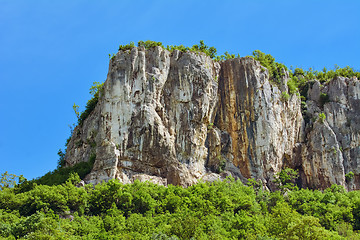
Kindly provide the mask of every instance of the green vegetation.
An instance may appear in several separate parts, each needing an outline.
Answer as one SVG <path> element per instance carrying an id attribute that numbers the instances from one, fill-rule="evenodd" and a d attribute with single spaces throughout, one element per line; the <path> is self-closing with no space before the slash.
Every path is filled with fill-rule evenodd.
<path id="1" fill-rule="evenodd" d="M 332 79 L 339 76 L 351 78 L 352 77 L 356 77 L 360 80 L 360 72 L 356 71 L 352 68 L 348 66 L 341 68 L 336 64 L 334 70 L 328 70 L 324 67 L 322 71 L 316 71 L 311 68 L 308 70 L 304 70 L 300 68 L 289 69 L 283 64 L 275 61 L 275 58 L 269 54 L 266 54 L 258 50 L 254 50 L 251 57 L 260 62 L 262 66 L 267 68 L 269 72 L 270 81 L 275 84 L 281 84 L 281 80 L 285 75 L 287 70 L 289 73 L 289 78 L 287 82 L 288 90 L 288 94 L 291 95 L 299 92 L 303 102 L 305 102 L 307 98 L 307 91 L 315 79 L 319 80 L 322 83 L 327 82 Z M 165 47 L 162 43 L 148 40 L 149 41 L 139 41 L 137 46 L 142 46 L 148 49 L 154 47 L 159 46 L 170 51 L 172 51 L 176 49 L 182 52 L 190 51 L 191 52 L 203 52 L 216 61 L 224 61 L 229 59 L 240 58 L 240 54 L 230 54 L 226 52 L 222 55 L 217 55 L 217 51 L 215 47 L 208 47 L 202 39 L 199 44 L 188 47 L 181 45 L 178 46 L 172 45 Z M 119 50 L 125 51 L 130 50 L 135 46 L 134 42 L 130 42 L 130 44 L 124 45 L 120 45 Z M 321 104 L 325 104 L 330 99 L 325 95 L 320 97 Z M 286 101 L 286 98 L 282 99 Z"/>
<path id="2" fill-rule="evenodd" d="M 75 187 L 80 180 L 79 175 L 71 174 L 65 183 L 52 186 L 33 184 L 32 188 L 26 189 L 22 188 L 23 183 L 12 187 L 5 187 L 0 192 L 0 237 L 4 239 L 194 239 L 360 239 L 360 191 L 346 192 L 343 187 L 335 185 L 323 192 L 304 189 L 298 190 L 292 183 L 297 172 L 290 170 L 285 170 L 278 175 L 279 183 L 288 186 L 285 195 L 280 191 L 270 192 L 263 190 L 261 183 L 254 180 L 249 181 L 249 186 L 245 186 L 239 181 L 229 178 L 225 180 L 211 183 L 199 183 L 187 188 L 169 185 L 165 187 L 150 183 L 123 184 L 115 180 L 93 186 Z"/>
<path id="3" fill-rule="evenodd" d="M 95 160 L 91 154 L 90 159 L 87 163 L 81 163 L 70 168 L 62 169 L 66 164 L 65 160 L 65 156 L 67 149 L 69 143 L 73 134 L 73 130 L 74 123 L 71 127 L 70 125 L 71 133 L 70 137 L 66 140 L 65 147 L 66 147 L 64 151 L 59 149 L 58 153 L 59 157 L 57 168 L 53 171 L 46 174 L 42 178 L 35 180 L 39 182 L 38 183 L 51 185 L 54 184 L 59 184 L 65 182 L 71 172 L 75 172 L 79 174 L 82 178 L 90 172 Z M 87 103 L 84 111 L 79 113 L 79 106 L 74 103 L 73 109 L 78 120 L 78 125 L 82 126 L 85 120 L 91 113 L 95 109 L 96 105 L 99 100 L 100 94 L 102 94 L 103 90 L 104 83 L 94 82 L 89 91 L 92 97 Z M 83 140 L 79 139 L 75 142 L 75 146 L 79 147 L 83 145 Z M 93 140 L 87 143 L 89 143 L 92 148 L 94 148 L 96 144 Z M 81 133 L 79 129 L 77 131 L 77 135 Z M 55 179 L 53 184 L 52 182 L 51 178 Z"/>
<path id="4" fill-rule="evenodd" d="M 152 48 L 158 46 L 162 47 L 163 48 L 164 48 L 163 44 L 161 42 L 157 42 L 148 40 L 147 41 L 143 42 L 145 41 L 139 41 L 138 43 L 138 47 L 141 47 L 142 46 L 146 48 L 147 49 Z"/>
<path id="5" fill-rule="evenodd" d="M 14 174 L 11 174 L 6 171 L 5 172 L 1 174 L 0 183 L 0 190 L 13 187 L 17 184 L 17 180 L 15 179 L 19 178 L 19 182 L 22 177 L 23 179 L 23 176 L 21 176 L 19 177 Z"/>
<path id="6" fill-rule="evenodd" d="M 103 86 L 104 83 L 96 82 L 94 82 L 90 89 L 90 91 L 89 93 L 93 96 L 87 103 L 84 111 L 80 113 L 76 112 L 78 111 L 78 107 L 75 103 L 73 107 L 76 115 L 78 116 L 78 124 L 81 125 L 82 125 L 85 120 L 95 108 L 101 94 Z"/>
<path id="7" fill-rule="evenodd" d="M 298 188 L 295 184 L 295 182 L 298 177 L 298 171 L 290 168 L 285 168 L 275 175 L 275 177 L 274 184 L 275 182 L 282 193 L 284 193 L 289 190 L 298 190 Z"/>
<path id="8" fill-rule="evenodd" d="M 282 92 L 281 95 L 281 100 L 284 102 L 288 101 L 290 97 L 290 95 L 286 92 Z"/>
<path id="9" fill-rule="evenodd" d="M 353 180 L 354 174 L 351 170 L 349 173 L 345 174 L 345 179 L 347 183 L 351 182 L 352 178 Z"/>
<path id="10" fill-rule="evenodd" d="M 354 77 L 358 77 L 356 78 L 360 79 L 360 72 L 355 71 L 354 69 L 348 66 L 341 68 L 339 66 L 335 65 L 334 69 L 329 71 L 325 68 L 324 67 L 322 71 L 314 71 L 310 68 L 309 71 L 305 71 L 303 76 L 308 80 L 314 79 L 315 78 L 321 82 L 327 82 L 327 81 L 340 76 L 349 78 Z"/>
<path id="11" fill-rule="evenodd" d="M 65 152 L 63 152 L 60 148 L 58 152 L 59 153 L 57 153 L 59 157 L 58 163 L 57 167 L 60 168 L 60 167 L 64 167 L 66 163 L 65 160 Z"/>
<path id="12" fill-rule="evenodd" d="M 224 61 L 229 59 L 240 58 L 240 57 L 239 53 L 237 56 L 234 54 L 230 54 L 226 51 L 224 54 L 224 55 L 217 56 L 213 59 L 216 61 Z"/>
<path id="13" fill-rule="evenodd" d="M 65 168 L 65 153 L 59 149 L 58 168 L 40 178 L 29 181 L 6 172 L 2 176 L 0 188 L 0 237 L 7 239 L 162 239 L 360 239 L 360 191 L 346 192 L 343 187 L 335 185 L 324 191 L 301 189 L 296 185 L 297 171 L 286 168 L 276 175 L 274 182 L 280 191 L 266 192 L 261 182 L 250 179 L 247 186 L 230 178 L 224 181 L 209 183 L 199 183 L 187 188 L 172 186 L 164 187 L 149 183 L 122 184 L 115 180 L 93 186 L 78 187 L 74 186 L 91 171 L 96 157 L 93 153 L 88 161 Z M 288 70 L 290 77 L 287 82 L 288 92 L 282 92 L 282 100 L 287 101 L 291 95 L 300 92 L 302 103 L 302 109 L 306 112 L 307 91 L 315 78 L 324 83 L 337 76 L 360 78 L 360 74 L 349 67 L 338 68 L 328 71 L 324 68 L 322 72 L 297 68 L 293 71 L 287 69 L 285 65 L 276 62 L 274 57 L 256 50 L 252 57 L 268 69 L 271 82 L 279 85 Z M 235 54 L 226 53 L 217 57 L 215 47 L 209 47 L 201 40 L 199 44 L 191 47 L 179 46 L 166 46 L 169 51 L 177 50 L 181 51 L 202 52 L 216 61 L 222 61 L 235 58 Z M 99 99 L 103 87 L 102 83 L 95 83 L 90 89 L 92 97 L 87 103 L 84 111 L 80 113 L 78 105 L 74 104 L 73 108 L 81 126 L 94 109 Z M 159 46 L 165 48 L 161 42 L 141 41 L 137 45 L 147 49 Z M 120 45 L 119 51 L 129 51 L 136 45 L 132 42 L 127 45 Z M 217 171 L 221 172 L 225 168 L 226 162 L 220 158 Z M 322 105 L 329 101 L 329 96 L 323 93 L 319 97 Z M 350 172 L 345 175 L 346 182 L 350 183 L 355 174 Z M 326 115 L 320 112 L 318 120 L 324 122 Z M 212 130 L 214 124 L 210 123 L 207 129 Z M 90 145 L 95 148 L 95 141 Z M 82 145 L 80 141 L 74 144 Z"/>
<path id="14" fill-rule="evenodd" d="M 200 40 L 200 43 L 192 46 L 193 47 L 188 47 L 181 45 L 175 46 L 177 45 L 172 45 L 164 47 L 164 46 L 161 42 L 157 42 L 149 40 L 145 41 L 139 41 L 137 45 L 139 47 L 145 47 L 145 49 L 148 49 L 159 46 L 160 47 L 168 50 L 171 52 L 175 50 L 178 50 L 182 52 L 190 51 L 191 52 L 202 52 L 209 56 L 209 57 L 214 58 L 216 57 L 216 48 L 205 45 L 203 40 Z M 120 45 L 119 47 L 119 51 L 125 51 L 130 50 L 135 46 L 134 42 L 130 42 L 130 44 L 124 45 Z"/>
<path id="15" fill-rule="evenodd" d="M 276 59 L 269 54 L 266 54 L 256 49 L 253 53 L 253 58 L 258 61 L 259 61 L 262 66 L 267 68 L 269 71 L 270 76 L 270 80 L 277 84 L 278 84 L 282 83 L 280 82 L 281 78 L 285 76 L 285 71 L 287 70 L 286 66 L 280 63 L 274 61 Z"/>
<path id="16" fill-rule="evenodd" d="M 191 52 L 202 52 L 204 53 L 211 58 L 215 58 L 216 56 L 216 52 L 217 52 L 216 48 L 212 47 L 207 47 L 209 46 L 205 45 L 203 40 L 200 40 L 200 44 L 196 45 L 191 46 L 193 47 L 186 47 L 182 45 L 177 46 L 173 45 L 167 46 L 166 49 L 172 52 L 174 49 L 178 50 L 182 52 L 190 51 Z"/>
<path id="17" fill-rule="evenodd" d="M 74 165 L 70 167 L 59 167 L 54 170 L 47 173 L 43 176 L 28 182 L 33 183 L 52 186 L 53 185 L 58 185 L 66 182 L 66 181 L 72 174 L 76 174 L 82 179 L 84 179 L 86 175 L 90 173 L 93 167 L 93 165 L 95 161 L 96 156 L 95 154 L 91 154 L 89 161 L 85 162 L 81 162 Z"/>
<path id="18" fill-rule="evenodd" d="M 318 117 L 318 121 L 321 123 L 325 123 L 324 122 L 326 118 L 326 115 L 323 113 L 319 113 Z"/>
<path id="19" fill-rule="evenodd" d="M 129 44 L 125 45 L 120 45 L 118 50 L 120 51 L 124 51 L 131 50 L 134 46 L 135 48 L 135 46 L 134 42 L 130 42 Z"/>

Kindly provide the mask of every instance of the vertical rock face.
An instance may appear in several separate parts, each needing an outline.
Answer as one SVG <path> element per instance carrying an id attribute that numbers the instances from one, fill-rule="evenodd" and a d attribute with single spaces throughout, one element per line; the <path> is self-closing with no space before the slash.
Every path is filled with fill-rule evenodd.
<path id="1" fill-rule="evenodd" d="M 98 103 L 96 107 L 82 125 L 75 128 L 67 149 L 66 162 L 68 166 L 95 158 L 93 170 L 84 180 L 94 183 L 116 178 L 128 184 L 136 179 L 143 181 L 148 180 L 161 184 L 176 184 L 188 186 L 200 180 L 210 181 L 230 175 L 245 180 L 249 178 L 260 179 L 273 189 L 273 175 L 285 167 L 299 168 L 301 175 L 301 182 L 304 187 L 326 187 L 334 183 L 347 185 L 351 190 L 359 186 L 360 138 L 359 104 L 360 86 L 357 79 L 334 79 L 323 88 L 316 81 L 309 90 L 307 118 L 311 121 L 305 125 L 301 111 L 301 101 L 297 95 L 286 96 L 288 75 L 285 71 L 279 84 L 270 83 L 267 69 L 251 58 L 232 59 L 219 63 L 211 60 L 206 54 L 174 51 L 170 52 L 159 47 L 148 49 L 135 47 L 130 51 L 119 51 L 110 63 L 108 76 Z M 355 172 L 355 178 L 345 184 L 345 174 L 351 171 Z M 321 93 L 327 93 L 330 100 L 324 103 L 324 96 L 320 98 Z M 319 120 L 318 116 L 323 111 L 327 117 L 324 121 Z"/>
<path id="2" fill-rule="evenodd" d="M 360 185 L 360 180 L 359 176 L 360 170 L 360 105 L 360 82 L 355 78 L 350 78 L 336 77 L 323 87 L 317 80 L 309 90 L 309 100 L 307 101 L 308 111 L 307 113 L 310 120 L 307 131 L 306 142 L 303 148 L 301 160 L 305 175 L 304 183 L 309 186 L 315 188 L 325 188 L 335 183 L 345 185 L 350 189 L 359 189 Z M 354 179 L 349 179 L 347 184 L 345 184 L 345 174 L 352 172 L 356 175 Z M 326 115 L 322 121 L 318 115 L 322 113 Z"/>
<path id="3" fill-rule="evenodd" d="M 270 188 L 274 173 L 279 172 L 284 164 L 289 164 L 293 158 L 293 151 L 296 143 L 300 141 L 301 134 L 302 118 L 299 98 L 295 94 L 288 99 L 283 99 L 281 89 L 287 92 L 287 86 L 286 84 L 287 76 L 284 76 L 283 82 L 278 86 L 269 82 L 269 77 L 267 69 L 263 68 L 258 62 L 251 58 L 241 58 L 223 62 L 221 68 L 219 85 L 220 103 L 216 120 L 216 124 L 223 133 L 222 134 L 228 135 L 231 143 L 231 148 L 221 149 L 224 158 L 227 158 L 230 166 L 245 178 L 252 178 L 261 179 L 267 181 Z"/>
<path id="4" fill-rule="evenodd" d="M 215 81 L 219 71 L 219 64 L 202 54 L 182 53 L 178 51 L 171 53 L 159 47 L 148 51 L 143 48 L 134 48 L 130 51 L 122 52 L 121 50 L 111 62 L 107 79 L 104 85 L 104 93 L 99 102 L 98 107 L 91 116 L 97 124 L 95 143 L 96 160 L 94 168 L 86 180 L 96 183 L 113 178 L 118 178 L 125 182 L 129 182 L 141 176 L 145 179 L 149 179 L 162 184 L 166 183 L 188 185 L 192 184 L 206 173 L 205 164 L 207 153 L 205 142 L 207 134 L 207 126 L 214 116 L 214 111 L 217 101 L 217 85 Z M 70 165 L 76 162 L 86 160 L 87 147 L 73 145 L 68 147 L 70 153 L 75 152 L 81 152 L 76 160 L 72 154 L 68 154 L 67 158 Z M 90 138 L 86 121 L 81 131 L 85 139 Z"/>

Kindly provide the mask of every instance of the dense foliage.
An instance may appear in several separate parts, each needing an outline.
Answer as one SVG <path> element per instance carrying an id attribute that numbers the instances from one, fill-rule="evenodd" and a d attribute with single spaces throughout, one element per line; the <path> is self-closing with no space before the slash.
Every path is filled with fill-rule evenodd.
<path id="1" fill-rule="evenodd" d="M 22 184 L 0 190 L 0 237 L 7 239 L 148 239 L 360 239 L 360 235 L 356 232 L 360 229 L 360 191 L 346 192 L 343 187 L 335 185 L 323 192 L 304 189 L 270 192 L 266 191 L 254 180 L 250 181 L 248 187 L 230 178 L 224 181 L 209 183 L 199 183 L 187 188 L 170 185 L 166 187 L 150 183 L 123 184 L 115 180 L 93 186 L 75 187 L 80 178 L 75 174 L 71 174 L 70 178 L 63 184 L 50 186 L 36 184 L 26 191 L 18 191 Z M 290 184 L 293 172 L 289 171 L 277 177 L 283 184 Z"/>
<path id="2" fill-rule="evenodd" d="M 52 171 L 47 173 L 43 176 L 34 180 L 33 181 L 38 184 L 50 185 L 56 185 L 61 184 L 66 182 L 66 181 L 72 173 L 74 173 L 78 174 L 81 179 L 84 179 L 86 175 L 90 173 L 92 169 L 96 157 L 94 153 L 92 156 L 91 154 L 89 161 L 85 162 L 81 162 L 74 165 L 70 167 L 59 167 L 56 169 Z"/>

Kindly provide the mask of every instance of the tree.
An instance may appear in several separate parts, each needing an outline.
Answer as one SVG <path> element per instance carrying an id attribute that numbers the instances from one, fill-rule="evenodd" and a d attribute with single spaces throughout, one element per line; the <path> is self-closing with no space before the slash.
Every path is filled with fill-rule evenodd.
<path id="1" fill-rule="evenodd" d="M 64 167 L 66 163 L 65 158 L 65 154 L 60 148 L 58 152 L 59 153 L 57 153 L 59 157 L 58 164 L 58 168 L 63 167 Z"/>
<path id="2" fill-rule="evenodd" d="M 295 184 L 295 181 L 298 177 L 298 171 L 290 168 L 286 168 L 277 173 L 276 172 L 274 183 L 276 183 L 279 188 L 283 193 L 287 191 L 288 190 L 298 190 L 298 188 Z"/>
<path id="3" fill-rule="evenodd" d="M 23 180 L 23 176 L 22 175 L 19 177 L 14 174 L 11 174 L 6 171 L 5 172 L 1 174 L 0 185 L 0 190 L 3 190 L 5 188 L 9 188 L 14 187 L 17 183 L 16 178 Z"/>
<path id="4" fill-rule="evenodd" d="M 74 103 L 73 108 L 74 111 L 77 117 L 78 120 L 80 116 L 79 110 L 79 106 Z"/>

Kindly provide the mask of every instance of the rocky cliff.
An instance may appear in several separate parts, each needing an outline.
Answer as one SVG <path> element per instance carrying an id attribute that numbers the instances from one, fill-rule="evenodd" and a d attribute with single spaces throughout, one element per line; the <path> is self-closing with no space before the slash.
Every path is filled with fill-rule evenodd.
<path id="1" fill-rule="evenodd" d="M 147 180 L 162 184 L 176 184 L 188 186 L 200 180 L 211 181 L 231 175 L 244 181 L 248 178 L 258 179 L 273 189 L 274 174 L 286 167 L 298 169 L 300 174 L 299 182 L 303 187 L 324 188 L 334 183 L 343 185 L 353 190 L 360 187 L 360 169 L 357 165 L 360 161 L 360 131 L 359 110 L 360 82 L 356 79 L 335 78 L 324 86 L 315 81 L 309 89 L 306 114 L 302 113 L 301 102 L 297 93 L 285 98 L 283 93 L 287 91 L 288 72 L 284 72 L 279 84 L 270 83 L 268 70 L 250 57 L 232 59 L 220 62 L 214 61 L 203 53 L 183 52 L 176 50 L 170 52 L 160 47 L 148 49 L 141 47 L 135 47 L 130 50 L 118 52 L 110 62 L 108 75 L 101 95 L 96 107 L 85 121 L 75 129 L 67 148 L 66 165 L 70 166 L 96 155 L 93 171 L 84 180 L 95 183 L 116 177 L 125 183 L 138 179 L 142 181 Z M 345 174 L 351 171 L 355 173 L 355 177 L 345 182 Z M 329 97 L 325 103 L 320 97 L 321 93 Z M 320 113 L 325 113 L 325 118 L 319 118 Z"/>

